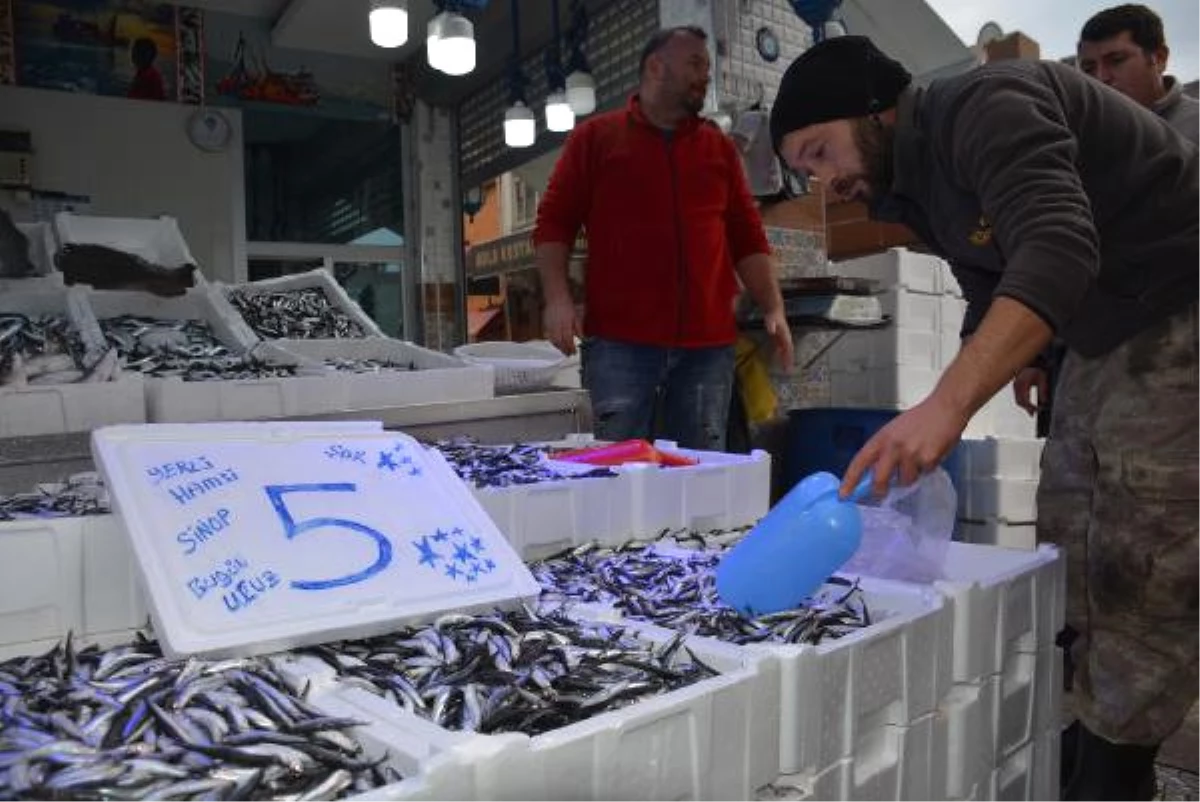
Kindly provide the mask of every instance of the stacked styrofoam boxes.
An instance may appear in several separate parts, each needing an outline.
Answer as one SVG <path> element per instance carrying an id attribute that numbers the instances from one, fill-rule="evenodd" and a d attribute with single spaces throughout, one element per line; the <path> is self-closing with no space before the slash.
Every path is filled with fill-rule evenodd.
<path id="1" fill-rule="evenodd" d="M 140 376 L 118 376 L 115 380 L 54 385 L 0 386 L 0 436 L 27 436 L 86 431 L 109 424 L 146 422 L 144 384 Z M 29 316 L 52 314 L 65 316 L 79 334 L 91 360 L 100 359 L 104 349 L 103 337 L 89 314 L 79 289 L 51 289 L 42 284 L 42 289 L 28 291 L 11 289 L 0 292 L 0 313 L 14 313 Z"/>
<path id="2" fill-rule="evenodd" d="M 1055 798 L 1057 791 L 1057 765 L 1049 751 L 1057 748 L 1062 687 L 1061 656 L 1053 642 L 1064 621 L 1065 566 L 1056 549 L 1046 545 L 1032 552 L 951 542 L 945 564 L 946 579 L 935 584 L 952 606 L 954 630 L 950 693 L 944 698 L 935 717 L 933 763 L 935 768 L 931 781 L 935 796 L 951 799 L 994 798 L 997 781 L 1016 794 L 1018 788 L 1034 789 L 1030 795 L 1003 798 Z"/>
<path id="3" fill-rule="evenodd" d="M 520 734 L 482 735 L 448 731 L 362 689 L 338 682 L 330 667 L 312 658 L 278 657 L 277 665 L 311 690 L 307 700 L 323 712 L 371 723 L 358 729 L 371 756 L 409 755 L 409 765 L 396 765 L 411 780 L 372 790 L 364 799 L 745 799 L 762 780 L 762 755 L 778 754 L 778 728 L 759 692 L 777 685 L 777 668 L 770 659 L 755 657 L 735 647 L 690 638 L 685 644 L 697 658 L 718 671 L 720 675 L 535 737 Z M 641 638 L 661 645 L 674 635 L 654 627 L 632 627 Z"/>
<path id="4" fill-rule="evenodd" d="M 323 293 L 333 307 L 344 313 L 362 329 L 362 337 L 385 337 L 378 326 L 346 292 L 326 268 L 318 268 L 310 271 L 247 283 L 230 285 L 218 283 L 211 285 L 212 291 L 226 300 L 232 292 L 282 292 L 309 289 L 318 289 Z M 291 340 L 269 339 L 264 332 L 255 331 L 248 321 L 242 321 L 252 331 L 256 339 L 268 340 L 286 346 Z M 234 308 L 234 313 L 241 320 L 240 314 Z"/>
<path id="5" fill-rule="evenodd" d="M 672 441 L 658 440 L 654 446 L 698 460 L 696 465 L 664 468 L 647 464 L 629 464 L 613 467 L 614 476 L 583 477 L 501 487 L 472 487 L 473 495 L 507 539 L 524 559 L 537 559 L 570 546 L 596 541 L 609 545 L 655 537 L 665 529 L 691 528 L 699 530 L 728 529 L 751 525 L 767 513 L 770 503 L 770 454 L 758 449 L 747 455 L 679 449 Z M 588 442 L 587 437 L 570 440 L 569 448 Z"/>
<path id="6" fill-rule="evenodd" d="M 57 247 L 53 229 L 49 223 L 37 222 L 33 223 L 15 223 L 17 230 L 26 237 L 28 244 L 27 254 L 35 272 L 29 276 L 16 278 L 0 275 L 0 291 L 5 292 L 12 290 L 25 291 L 52 288 L 61 288 L 63 285 L 61 273 L 56 272 L 54 266 L 54 257 Z"/>
<path id="7" fill-rule="evenodd" d="M 884 289 L 880 299 L 884 314 L 892 320 L 886 329 L 847 332 L 829 351 L 831 405 L 838 406 L 902 409 L 918 404 L 933 390 L 944 367 L 958 351 L 958 336 L 966 306 L 957 285 L 949 275 L 949 268 L 941 259 L 895 247 L 883 253 L 835 264 L 830 271 L 835 275 L 878 280 Z"/>
<path id="8" fill-rule="evenodd" d="M 166 215 L 155 218 L 127 218 L 80 215 L 69 212 L 60 212 L 55 216 L 54 227 L 58 243 L 63 247 L 78 244 L 98 245 L 128 254 L 164 268 L 173 269 L 189 266 L 197 267 L 192 273 L 194 283 L 199 286 L 204 280 L 192 255 L 175 218 Z"/>
<path id="9" fill-rule="evenodd" d="M 151 422 L 194 422 L 286 417 L 322 413 L 330 410 L 321 394 L 327 383 L 328 371 L 293 355 L 277 354 L 269 357 L 269 361 L 300 366 L 296 376 L 230 380 L 184 381 L 179 377 L 146 378 L 146 419 Z M 83 296 L 96 320 L 130 314 L 169 320 L 199 320 L 209 325 L 215 337 L 235 354 L 249 353 L 256 342 L 254 336 L 227 303 L 206 288 L 195 288 L 181 296 L 163 297 L 136 291 L 86 291 Z"/>
<path id="10" fill-rule="evenodd" d="M 494 397 L 493 368 L 482 365 L 470 365 L 458 358 L 406 342 L 383 337 L 370 337 L 358 339 L 330 340 L 292 340 L 262 343 L 254 348 L 254 355 L 268 357 L 274 354 L 288 354 L 318 364 L 327 359 L 373 360 L 386 364 L 400 366 L 397 370 L 368 373 L 333 371 L 322 392 L 331 410 L 359 410 L 428 403 L 472 401 Z"/>
<path id="11" fill-rule="evenodd" d="M 960 469 L 958 523 L 958 538 L 966 542 L 1032 550 L 1036 545 L 1036 493 L 1040 475 L 1040 462 L 1043 440 L 988 437 L 981 439 L 963 439 L 960 444 Z"/>
<path id="12" fill-rule="evenodd" d="M 6 590 L 0 597 L 0 659 L 47 651 L 68 634 L 93 642 L 118 642 L 129 637 L 133 630 L 146 623 L 148 611 L 128 542 L 117 517 L 110 515 L 19 520 L 0 523 L 0 586 Z"/>

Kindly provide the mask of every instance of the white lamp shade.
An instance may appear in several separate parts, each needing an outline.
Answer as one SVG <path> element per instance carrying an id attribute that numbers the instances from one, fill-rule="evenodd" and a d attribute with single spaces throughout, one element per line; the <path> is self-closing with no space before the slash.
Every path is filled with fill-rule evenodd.
<path id="1" fill-rule="evenodd" d="M 406 0 L 372 0 L 369 18 L 370 38 L 375 45 L 385 48 L 396 48 L 404 45 L 408 38 L 408 13 Z"/>
<path id="2" fill-rule="evenodd" d="M 461 15 L 450 12 L 441 12 L 430 21 L 427 31 L 427 55 L 430 66 L 448 75 L 457 76 L 466 75 L 474 69 L 476 64 L 476 47 L 472 23 Z"/>
<path id="3" fill-rule="evenodd" d="M 590 73 L 576 70 L 566 77 L 566 95 L 567 101 L 576 116 L 584 116 L 595 111 L 596 99 L 595 82 Z"/>
<path id="4" fill-rule="evenodd" d="M 518 101 L 506 110 L 504 124 L 505 142 L 507 146 L 516 148 L 529 147 L 534 143 L 536 136 L 536 122 L 534 112 L 523 103 Z"/>
<path id="5" fill-rule="evenodd" d="M 547 97 L 545 111 L 547 130 L 554 132 L 565 132 L 570 130 L 574 127 L 575 115 L 568 102 L 564 91 L 559 90 L 550 93 Z"/>

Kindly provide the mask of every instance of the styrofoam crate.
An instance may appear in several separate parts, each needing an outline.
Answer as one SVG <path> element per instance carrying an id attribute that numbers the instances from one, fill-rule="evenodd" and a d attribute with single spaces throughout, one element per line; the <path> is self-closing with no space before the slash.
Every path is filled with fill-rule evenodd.
<path id="1" fill-rule="evenodd" d="M 941 340 L 941 353 L 944 367 L 950 365 L 957 356 L 961 349 L 962 343 L 959 332 L 955 332 L 943 330 L 940 334 Z"/>
<path id="2" fill-rule="evenodd" d="M 982 521 L 959 519 L 956 524 L 956 539 L 966 543 L 1032 551 L 1037 548 L 1037 532 L 1035 523 L 1011 523 L 993 518 Z"/>
<path id="3" fill-rule="evenodd" d="M 347 315 L 361 327 L 364 337 L 384 337 L 382 330 L 348 294 L 327 269 L 318 268 L 311 271 L 240 284 L 216 284 L 210 285 L 214 293 L 219 295 L 227 304 L 229 292 L 282 292 L 313 288 L 322 290 L 332 305 Z M 267 338 L 254 331 L 233 307 L 233 312 L 252 333 L 256 340 Z"/>
<path id="4" fill-rule="evenodd" d="M 51 224 L 46 222 L 35 222 L 31 223 L 16 223 L 16 228 L 28 239 L 28 256 L 35 269 L 35 277 L 52 277 L 61 285 L 61 276 L 52 276 L 55 272 L 54 256 L 57 250 L 57 244 Z"/>
<path id="5" fill-rule="evenodd" d="M 999 765 L 994 773 L 993 787 L 994 795 L 988 798 L 999 800 L 1031 800 L 1043 798 L 1035 795 L 1035 777 L 1037 773 L 1037 761 L 1035 744 L 1031 741 L 1023 745 Z M 1047 798 L 1052 799 L 1058 797 L 1055 795 Z"/>
<path id="6" fill-rule="evenodd" d="M 69 212 L 60 212 L 55 216 L 54 225 L 59 243 L 63 246 L 75 244 L 91 244 L 104 246 L 140 257 L 153 264 L 169 268 L 196 264 L 175 218 L 168 216 L 153 218 L 127 218 L 80 215 Z"/>
<path id="7" fill-rule="evenodd" d="M 1012 480 L 1037 480 L 1040 476 L 1040 462 L 1045 440 L 1032 438 L 990 437 L 980 438 L 963 438 L 960 443 L 964 467 L 964 478 L 994 477 Z"/>
<path id="8" fill-rule="evenodd" d="M 939 370 L 943 365 L 941 334 L 934 332 L 890 327 L 885 329 L 845 332 L 829 350 L 827 358 L 831 370 L 852 372 L 885 367 L 901 366 L 927 370 Z"/>
<path id="9" fill-rule="evenodd" d="M 98 321 L 123 315 L 135 315 L 175 321 L 198 320 L 208 324 L 217 339 L 235 353 L 247 352 L 258 340 L 232 308 L 217 294 L 209 291 L 207 287 L 192 288 L 180 296 L 164 297 L 145 292 L 129 290 L 83 290 L 80 296 L 89 313 Z"/>
<path id="10" fill-rule="evenodd" d="M 770 728 L 753 719 L 752 689 L 760 682 L 757 675 L 764 663 L 730 647 L 698 642 L 688 644 L 697 657 L 718 670 L 720 675 L 533 738 L 519 734 L 485 735 L 450 733 L 363 690 L 328 679 L 329 670 L 312 659 L 278 658 L 282 669 L 311 684 L 310 704 L 333 715 L 349 715 L 368 722 L 380 742 L 410 755 L 416 745 L 425 744 L 426 756 L 444 756 L 437 771 L 462 774 L 458 782 L 475 799 L 708 799 L 747 798 L 753 789 L 752 755 L 756 732 L 770 741 Z M 409 796 L 415 785 L 402 783 L 371 791 L 370 799 L 445 798 L 446 788 L 432 788 L 428 781 L 424 790 L 432 796 Z M 426 774 L 427 763 L 423 760 L 419 774 Z M 652 632 L 640 636 L 655 640 Z"/>
<path id="11" fill-rule="evenodd" d="M 940 298 L 940 328 L 939 333 L 948 333 L 956 336 L 960 336 L 966 312 L 966 303 L 962 298 L 943 294 Z"/>
<path id="12" fill-rule="evenodd" d="M 1037 429 L 1036 416 L 1032 416 L 1016 405 L 1011 383 L 1003 388 L 977 411 L 965 429 L 963 436 L 969 438 L 982 438 L 991 437 L 1021 439 L 1036 439 Z"/>
<path id="13" fill-rule="evenodd" d="M 1035 765 L 1031 799 L 1042 800 L 1053 800 L 1059 798 L 1061 791 L 1061 732 L 1058 727 L 1040 732 L 1033 746 Z"/>
<path id="14" fill-rule="evenodd" d="M 680 449 L 668 441 L 656 441 L 656 446 L 700 460 L 698 465 L 666 468 L 634 464 L 615 467 L 616 476 L 567 479 L 506 487 L 472 488 L 473 494 L 505 536 L 525 559 L 539 559 L 562 549 L 595 540 L 608 545 L 618 545 L 629 540 L 655 537 L 665 528 L 730 529 L 752 524 L 768 512 L 770 500 L 770 454 L 757 449 L 748 455 Z"/>
<path id="15" fill-rule="evenodd" d="M 900 287 L 879 295 L 883 314 L 891 318 L 892 324 L 898 327 L 911 330 L 920 330 L 939 333 L 944 330 L 942 319 L 943 308 L 942 301 L 943 296 L 913 292 Z"/>
<path id="16" fill-rule="evenodd" d="M 950 295 L 955 297 L 962 298 L 963 294 L 960 284 L 954 275 L 949 263 L 942 262 L 942 290 L 944 294 Z"/>
<path id="17" fill-rule="evenodd" d="M 830 383 L 831 405 L 838 406 L 890 409 L 907 409 L 920 403 L 932 392 L 940 377 L 940 370 L 892 365 L 854 372 L 848 371 L 830 371 Z"/>
<path id="18" fill-rule="evenodd" d="M 994 519 L 1008 523 L 1030 523 L 1036 520 L 1037 479 L 1014 479 L 975 475 L 967 478 L 963 486 L 966 492 L 960 492 L 958 515 L 965 520 L 983 521 Z"/>
<path id="19" fill-rule="evenodd" d="M 0 386 L 0 437 L 40 435 L 87 431 L 106 425 L 125 423 L 141 423 L 146 421 L 145 390 L 141 377 L 120 376 L 116 380 L 55 385 L 28 385 L 24 387 Z M 30 315 L 56 314 L 65 316 L 79 334 L 90 359 L 99 359 L 103 350 L 103 339 L 86 305 L 82 291 L 78 289 L 50 289 L 43 284 L 40 289 L 23 290 L 11 289 L 0 293 L 0 312 Z"/>
<path id="20" fill-rule="evenodd" d="M 1009 654 L 1016 652 L 1033 653 L 1051 646 L 1061 625 L 1061 584 L 1063 573 L 1060 553 L 1054 546 L 1042 545 L 1035 551 L 1023 551 L 956 542 L 950 542 L 943 570 L 947 578 L 933 584 L 952 604 L 954 633 L 952 681 L 957 682 L 975 682 L 1003 671 Z"/>
<path id="21" fill-rule="evenodd" d="M 882 579 L 861 578 L 861 585 L 873 624 L 843 637 L 817 646 L 757 643 L 740 647 L 751 653 L 776 658 L 780 668 L 779 771 L 784 774 L 810 774 L 845 758 L 853 757 L 866 734 L 887 726 L 905 726 L 935 711 L 938 700 L 949 691 L 948 671 L 938 671 L 938 661 L 950 661 L 950 612 L 941 595 L 931 589 Z M 608 605 L 582 605 L 592 616 L 621 621 L 621 614 Z M 699 637 L 696 641 L 726 645 L 711 637 Z"/>
<path id="22" fill-rule="evenodd" d="M 1014 652 L 1008 655 L 1003 672 L 990 678 L 984 683 L 983 700 L 991 705 L 994 730 L 995 760 L 997 764 L 1037 737 L 1038 733 L 1050 729 L 1059 729 L 1062 704 L 1062 652 L 1051 645 L 1034 653 Z"/>
<path id="23" fill-rule="evenodd" d="M 83 609 L 83 635 L 90 637 L 105 635 L 126 636 L 146 625 L 149 615 L 146 593 L 123 525 L 119 516 L 108 514 L 80 518 L 81 526 Z"/>
<path id="24" fill-rule="evenodd" d="M 990 690 L 986 695 L 984 683 L 960 683 L 953 686 L 949 692 L 940 702 L 934 720 L 931 786 L 934 798 L 965 799 L 970 797 L 976 785 L 987 780 L 990 773 L 995 767 L 995 733 L 992 725 L 993 699 Z"/>
<path id="25" fill-rule="evenodd" d="M 831 275 L 878 280 L 883 288 L 899 287 L 912 292 L 933 295 L 941 294 L 943 289 L 944 261 L 935 256 L 919 253 L 902 248 L 891 248 L 886 251 L 840 262 L 830 265 Z"/>
<path id="26" fill-rule="evenodd" d="M 371 337 L 362 339 L 322 340 L 280 340 L 255 346 L 254 354 L 264 356 L 291 354 L 318 365 L 327 359 L 369 359 L 404 367 L 412 365 L 413 370 L 382 371 L 378 373 L 332 372 L 329 377 L 329 392 L 343 398 L 341 409 L 356 410 L 415 404 L 480 400 L 494 397 L 494 381 L 491 367 L 470 365 L 460 359 L 407 342 L 387 338 Z"/>
<path id="27" fill-rule="evenodd" d="M 858 743 L 854 757 L 842 759 L 818 771 L 778 778 L 771 788 L 783 790 L 761 798 L 811 800 L 888 800 L 926 800 L 943 798 L 935 794 L 929 783 L 933 737 L 933 718 L 926 717 L 907 727 L 883 726 L 865 734 Z"/>

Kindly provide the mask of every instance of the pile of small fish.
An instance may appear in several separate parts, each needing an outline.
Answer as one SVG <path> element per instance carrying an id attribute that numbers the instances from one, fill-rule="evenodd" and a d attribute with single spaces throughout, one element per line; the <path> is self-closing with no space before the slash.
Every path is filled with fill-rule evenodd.
<path id="1" fill-rule="evenodd" d="M 447 614 L 429 626 L 364 640 L 312 647 L 304 650 L 323 659 L 338 672 L 343 682 L 383 696 L 409 711 L 448 729 L 488 733 L 516 731 L 535 736 L 716 675 L 717 671 L 701 662 L 683 643 L 682 633 L 661 646 L 639 639 L 625 628 L 608 624 L 574 622 L 560 611 L 536 612 L 526 609 L 482 615 Z"/>
<path id="2" fill-rule="evenodd" d="M 65 316 L 58 315 L 28 316 L 16 313 L 0 313 L 0 385 L 43 385 L 76 383 L 86 381 L 103 381 L 111 377 L 111 371 L 97 371 L 104 358 L 89 361 L 81 339 Z"/>
<path id="3" fill-rule="evenodd" d="M 251 290 L 232 290 L 227 298 L 254 331 L 265 339 L 360 338 L 365 336 L 362 326 L 344 311 L 335 306 L 321 288 L 314 287 L 291 290 L 277 291 Z"/>
<path id="4" fill-rule="evenodd" d="M 185 381 L 253 379 L 292 376 L 297 372 L 295 366 L 269 363 L 246 354 L 235 354 L 216 338 L 208 324 L 197 320 L 165 320 L 133 315 L 123 315 L 99 320 L 106 341 L 115 347 L 124 361 L 125 368 L 155 377 L 178 377 Z"/>
<path id="5" fill-rule="evenodd" d="M 0 799 L 335 799 L 397 781 L 401 778 L 380 760 L 366 758 L 361 745 L 346 731 L 361 722 L 322 715 L 293 692 L 265 659 L 245 658 L 213 662 L 196 659 L 174 662 L 163 657 L 155 642 L 141 639 L 130 645 L 103 651 L 92 646 L 75 652 L 69 638 L 44 656 L 16 658 L 0 663 Z"/>
<path id="6" fill-rule="evenodd" d="M 39 485 L 35 491 L 0 498 L 0 521 L 63 517 L 70 517 L 107 514 L 110 510 L 107 491 L 96 472 L 85 472 L 70 476 L 64 482 Z"/>
<path id="7" fill-rule="evenodd" d="M 418 370 L 414 361 L 406 364 L 399 364 L 382 360 L 372 359 L 327 358 L 322 361 L 326 366 L 342 372 L 363 373 L 376 373 L 394 371 L 413 371 Z"/>
<path id="8" fill-rule="evenodd" d="M 481 445 L 467 436 L 434 442 L 434 447 L 440 451 L 460 478 L 476 487 L 504 487 L 575 478 L 610 476 L 616 475 L 609 468 L 602 468 L 569 474 L 556 470 L 543 462 L 547 451 L 544 447 L 519 443 L 508 445 Z"/>
<path id="9" fill-rule="evenodd" d="M 801 608 L 750 618 L 723 604 L 717 595 L 714 572 L 722 554 L 718 551 L 663 553 L 654 544 L 633 542 L 613 549 L 592 544 L 576 547 L 531 565 L 531 571 L 543 587 L 543 599 L 549 602 L 609 603 L 631 619 L 648 621 L 688 633 L 715 637 L 734 644 L 761 643 L 814 644 L 836 639 L 871 624 L 871 618 L 858 583 L 835 576 L 830 578 L 826 587 Z"/>

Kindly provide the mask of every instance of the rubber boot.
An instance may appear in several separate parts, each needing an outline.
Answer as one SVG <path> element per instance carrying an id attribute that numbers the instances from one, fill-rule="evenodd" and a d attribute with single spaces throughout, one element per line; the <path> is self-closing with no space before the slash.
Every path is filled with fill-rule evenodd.
<path id="1" fill-rule="evenodd" d="M 1097 736 L 1080 723 L 1072 775 L 1063 793 L 1062 800 L 1153 800 L 1156 789 L 1154 763 L 1159 747 L 1115 743 Z"/>
<path id="2" fill-rule="evenodd" d="M 1066 798 L 1064 795 L 1067 787 L 1073 777 L 1078 748 L 1080 724 L 1079 720 L 1073 720 L 1062 732 L 1060 738 L 1060 798 Z"/>

